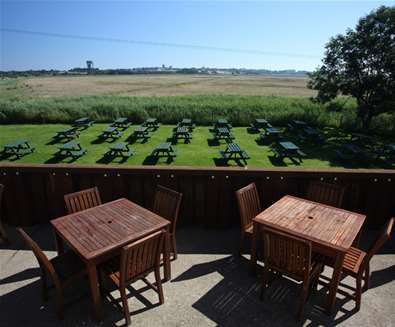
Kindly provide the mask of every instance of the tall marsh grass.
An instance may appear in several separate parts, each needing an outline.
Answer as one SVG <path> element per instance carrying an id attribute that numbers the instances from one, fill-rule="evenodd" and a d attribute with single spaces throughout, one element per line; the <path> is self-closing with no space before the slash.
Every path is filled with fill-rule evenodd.
<path id="1" fill-rule="evenodd" d="M 262 117 L 267 119 L 274 125 L 284 126 L 292 119 L 303 120 L 314 126 L 350 127 L 355 126 L 355 102 L 340 99 L 329 106 L 311 102 L 308 98 L 296 97 L 252 96 L 180 96 L 158 97 L 138 97 L 102 96 L 67 97 L 35 98 L 13 98 L 0 99 L 0 124 L 23 123 L 69 123 L 82 116 L 87 116 L 98 122 L 111 122 L 114 118 L 123 116 L 128 118 L 135 123 L 140 123 L 149 117 L 156 117 L 164 124 L 174 124 L 184 117 L 191 117 L 197 124 L 208 125 L 219 117 L 226 117 L 236 126 L 248 126 L 254 118 Z M 384 126 L 389 131 L 393 126 L 388 117 L 375 120 L 375 124 Z"/>

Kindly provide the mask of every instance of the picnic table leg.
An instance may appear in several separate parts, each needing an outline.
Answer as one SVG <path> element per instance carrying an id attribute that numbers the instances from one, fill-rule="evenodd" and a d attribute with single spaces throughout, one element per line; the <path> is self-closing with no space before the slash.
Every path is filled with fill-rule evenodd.
<path id="1" fill-rule="evenodd" d="M 55 237 L 56 247 L 58 255 L 60 255 L 64 253 L 64 243 L 62 238 L 55 232 Z"/>
<path id="2" fill-rule="evenodd" d="M 87 271 L 90 284 L 92 300 L 93 308 L 93 314 L 94 318 L 96 321 L 100 321 L 102 316 L 101 311 L 101 296 L 99 287 L 97 270 L 96 265 L 94 262 L 87 262 Z"/>
<path id="3" fill-rule="evenodd" d="M 253 225 L 253 231 L 251 243 L 251 258 L 250 262 L 251 266 L 251 272 L 255 274 L 256 270 L 257 260 L 257 244 L 259 229 L 259 224 L 258 224 L 254 222 Z"/>
<path id="4" fill-rule="evenodd" d="M 340 252 L 336 255 L 336 259 L 330 284 L 329 289 L 328 299 L 327 306 L 327 313 L 330 314 L 333 312 L 334 306 L 336 301 L 336 297 L 337 291 L 340 281 L 342 272 L 342 268 L 344 257 L 345 254 Z"/>

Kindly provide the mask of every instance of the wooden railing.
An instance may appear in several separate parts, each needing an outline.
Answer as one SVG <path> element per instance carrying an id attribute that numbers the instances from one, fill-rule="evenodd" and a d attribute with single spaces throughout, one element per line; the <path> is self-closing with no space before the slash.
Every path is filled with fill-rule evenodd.
<path id="1" fill-rule="evenodd" d="M 12 225 L 30 225 L 46 222 L 51 219 L 65 214 L 63 195 L 75 191 L 94 186 L 98 186 L 104 202 L 121 197 L 125 197 L 151 209 L 156 184 L 160 184 L 182 192 L 184 196 L 181 208 L 179 223 L 185 225 L 197 225 L 211 227 L 225 227 L 240 223 L 235 199 L 234 191 L 253 181 L 257 184 L 263 206 L 267 207 L 286 194 L 304 197 L 309 181 L 318 180 L 346 185 L 346 191 L 343 208 L 366 214 L 370 225 L 380 225 L 388 218 L 395 215 L 395 171 L 387 170 L 334 170 L 270 169 L 167 167 L 150 167 L 146 166 L 130 167 L 54 165 L 23 165 L 1 164 L 0 169 L 0 183 L 5 184 L 4 200 L 2 213 L 5 221 Z"/>

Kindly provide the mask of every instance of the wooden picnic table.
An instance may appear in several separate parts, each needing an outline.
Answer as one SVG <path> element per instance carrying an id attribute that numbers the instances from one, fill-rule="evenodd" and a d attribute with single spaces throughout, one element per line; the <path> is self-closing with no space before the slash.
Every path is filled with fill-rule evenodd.
<path id="1" fill-rule="evenodd" d="M 257 130 L 267 128 L 273 127 L 272 126 L 266 119 L 258 118 L 254 120 L 253 125 Z"/>
<path id="2" fill-rule="evenodd" d="M 195 128 L 195 124 L 191 121 L 193 120 L 188 118 L 183 118 L 179 123 L 178 121 L 177 127 L 186 127 L 191 131 Z"/>
<path id="3" fill-rule="evenodd" d="M 291 160 L 296 157 L 296 159 L 297 157 L 301 163 L 302 161 L 302 157 L 306 156 L 305 155 L 300 149 L 299 147 L 292 142 L 286 141 L 281 141 L 283 142 L 279 142 L 272 148 L 272 152 L 278 157 L 282 159 L 286 157 L 290 158 Z"/>
<path id="4" fill-rule="evenodd" d="M 158 122 L 157 118 L 149 118 L 141 125 L 147 127 L 150 129 L 156 130 L 159 126 L 159 122 Z"/>
<path id="5" fill-rule="evenodd" d="M 31 146 L 27 140 L 22 139 L 20 140 L 16 140 L 16 141 L 12 143 L 6 144 L 3 146 L 2 155 L 6 156 L 10 156 L 14 155 L 18 158 L 22 157 L 24 155 L 34 152 L 35 148 Z"/>
<path id="6" fill-rule="evenodd" d="M 145 140 L 149 139 L 151 137 L 149 132 L 149 128 L 145 126 L 140 126 L 136 128 L 135 128 L 131 137 L 132 138 L 136 140 L 141 138 Z"/>
<path id="7" fill-rule="evenodd" d="M 339 150 L 336 150 L 336 153 L 339 159 L 348 161 L 357 160 L 367 160 L 368 158 L 368 154 L 359 146 L 353 143 L 348 143 L 342 145 Z"/>
<path id="8" fill-rule="evenodd" d="M 160 144 L 153 150 L 151 155 L 155 157 L 165 157 L 172 158 L 177 156 L 176 151 L 173 149 L 172 144 L 171 142 L 166 142 Z"/>
<path id="9" fill-rule="evenodd" d="M 110 146 L 110 148 L 105 154 L 106 157 L 114 158 L 115 157 L 129 158 L 130 156 L 134 154 L 134 152 L 131 148 L 130 150 L 129 143 L 127 142 L 120 142 Z"/>
<path id="10" fill-rule="evenodd" d="M 113 121 L 113 122 L 111 125 L 111 126 L 122 129 L 123 130 L 127 129 L 131 124 L 131 123 L 128 118 L 124 117 L 121 117 Z"/>
<path id="11" fill-rule="evenodd" d="M 232 129 L 232 125 L 229 123 L 227 119 L 221 118 L 219 119 L 215 122 L 214 128 L 216 129 L 221 128 L 223 128 Z"/>
<path id="12" fill-rule="evenodd" d="M 79 137 L 80 133 L 78 131 L 75 127 L 68 127 L 70 128 L 65 128 L 57 131 L 54 137 L 52 138 L 55 140 L 59 140 L 64 139 L 71 140 Z"/>
<path id="13" fill-rule="evenodd" d="M 59 146 L 58 150 L 55 154 L 55 156 L 62 157 L 71 157 L 76 158 L 81 156 L 87 153 L 87 150 L 83 148 L 78 140 L 74 140 L 63 144 Z"/>
<path id="14" fill-rule="evenodd" d="M 178 141 L 178 139 L 184 139 L 185 141 L 185 143 L 189 143 L 189 142 L 192 138 L 192 134 L 189 129 L 189 128 L 184 126 L 182 127 L 177 127 L 173 132 L 172 137 L 173 141 Z"/>
<path id="15" fill-rule="evenodd" d="M 74 121 L 73 126 L 74 127 L 81 128 L 79 127 L 87 128 L 93 125 L 94 121 L 90 120 L 88 117 L 83 117 Z"/>
<path id="16" fill-rule="evenodd" d="M 219 140 L 223 139 L 227 141 L 233 140 L 235 138 L 228 128 L 224 127 L 220 127 L 214 130 L 214 139 Z"/>
<path id="17" fill-rule="evenodd" d="M 99 287 L 98 266 L 109 259 L 120 255 L 120 252 L 123 246 L 163 229 L 167 230 L 166 237 L 166 241 L 164 247 L 164 272 L 166 281 L 170 279 L 169 230 L 170 222 L 167 220 L 129 200 L 122 198 L 89 209 L 51 220 L 55 233 L 57 244 L 57 249 L 59 254 L 64 253 L 64 241 L 71 249 L 76 252 L 85 263 L 90 284 L 94 316 L 96 320 L 100 320 L 102 315 L 101 302 L 101 296 Z"/>
<path id="18" fill-rule="evenodd" d="M 282 139 L 282 131 L 279 129 L 275 127 L 268 127 L 260 134 L 257 140 L 257 141 L 270 142 L 277 142 Z"/>
<path id="19" fill-rule="evenodd" d="M 106 127 L 99 136 L 99 138 L 104 139 L 109 139 L 107 138 L 116 139 L 122 136 L 122 132 L 121 132 L 116 128 L 118 127 Z"/>
<path id="20" fill-rule="evenodd" d="M 366 218 L 365 215 L 360 214 L 292 196 L 287 195 L 256 216 L 253 220 L 253 231 L 251 264 L 254 271 L 257 263 L 257 242 L 262 231 L 262 227 L 268 227 L 312 242 L 312 248 L 315 253 L 327 256 L 334 258 L 335 262 L 334 268 L 332 276 L 327 304 L 327 311 L 331 313 L 335 304 L 337 289 L 340 281 L 343 262 L 345 254 L 350 248 L 357 237 Z"/>
<path id="21" fill-rule="evenodd" d="M 228 161 L 229 160 L 234 160 L 236 161 L 241 160 L 246 164 L 248 164 L 246 160 L 250 158 L 246 151 L 245 151 L 236 143 L 228 143 L 225 151 L 219 151 L 220 154 L 222 158 Z"/>

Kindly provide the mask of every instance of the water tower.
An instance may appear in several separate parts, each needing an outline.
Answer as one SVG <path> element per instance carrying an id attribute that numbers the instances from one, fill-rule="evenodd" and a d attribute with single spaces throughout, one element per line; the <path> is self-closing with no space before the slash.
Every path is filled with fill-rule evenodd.
<path id="1" fill-rule="evenodd" d="M 93 68 L 94 68 L 93 61 L 89 60 L 87 62 L 86 60 L 87 68 L 87 73 L 89 74 L 91 73 Z"/>

